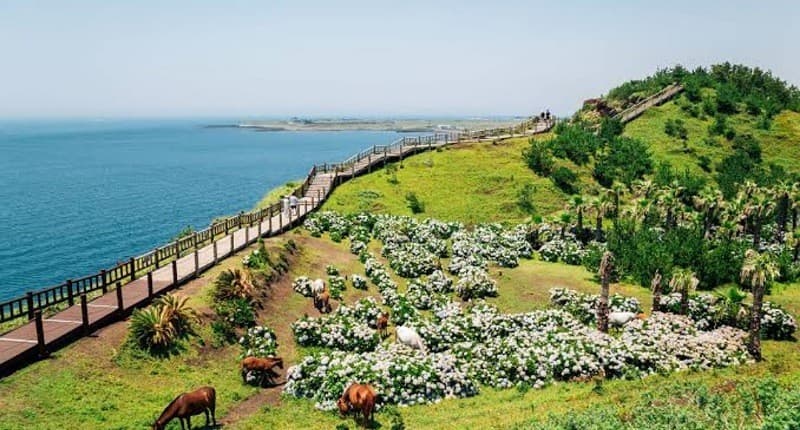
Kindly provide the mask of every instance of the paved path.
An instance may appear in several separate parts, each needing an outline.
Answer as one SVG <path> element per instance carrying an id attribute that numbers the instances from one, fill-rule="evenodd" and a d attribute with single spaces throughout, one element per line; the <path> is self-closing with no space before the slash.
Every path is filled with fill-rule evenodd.
<path id="1" fill-rule="evenodd" d="M 0 376 L 7 375 L 14 370 L 43 356 L 99 328 L 124 318 L 134 309 L 148 304 L 152 298 L 164 293 L 195 277 L 215 264 L 215 246 L 217 261 L 225 258 L 255 242 L 259 236 L 268 237 L 278 235 L 299 224 L 307 214 L 320 206 L 336 186 L 345 181 L 380 167 L 388 162 L 402 159 L 413 154 L 438 148 L 455 142 L 444 138 L 440 140 L 429 140 L 382 147 L 373 147 L 373 151 L 359 154 L 362 158 L 355 158 L 347 165 L 339 165 L 334 168 L 316 169 L 309 181 L 309 187 L 300 201 L 300 206 L 297 214 L 280 213 L 258 224 L 232 231 L 213 242 L 152 271 L 152 296 L 148 290 L 148 276 L 143 276 L 125 284 L 120 288 L 122 303 L 120 308 L 116 287 L 110 286 L 108 292 L 88 301 L 86 308 L 88 320 L 84 325 L 82 307 L 79 300 L 73 305 L 42 320 L 44 344 L 39 345 L 35 320 L 0 336 Z M 537 127 L 518 136 L 538 133 L 550 128 Z M 493 140 L 514 137 L 509 135 L 498 135 L 488 139 Z"/>

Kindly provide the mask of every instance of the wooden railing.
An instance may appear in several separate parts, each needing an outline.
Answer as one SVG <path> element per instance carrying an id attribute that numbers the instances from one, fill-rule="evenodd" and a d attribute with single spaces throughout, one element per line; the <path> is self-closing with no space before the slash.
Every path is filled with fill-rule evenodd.
<path id="1" fill-rule="evenodd" d="M 679 84 L 673 83 L 655 94 L 616 114 L 614 118 L 619 119 L 623 124 L 631 121 L 639 116 L 651 107 L 659 105 L 667 101 L 682 91 L 683 87 Z"/>
<path id="2" fill-rule="evenodd" d="M 263 208 L 218 220 L 205 229 L 183 237 L 99 272 L 74 280 L 68 280 L 58 285 L 34 291 L 28 292 L 23 296 L 0 302 L 0 324 L 22 317 L 33 320 L 35 314 L 64 303 L 72 305 L 81 295 L 99 291 L 105 293 L 112 287 L 125 284 L 156 270 L 164 265 L 211 243 L 218 237 L 257 223 L 260 227 L 266 218 L 270 220 L 281 212 L 281 202 Z M 366 169 L 370 169 L 375 161 L 396 157 L 402 158 L 407 152 L 416 152 L 462 141 L 478 139 L 489 136 L 499 136 L 529 133 L 532 126 L 535 133 L 540 120 L 532 118 L 516 126 L 466 132 L 438 132 L 430 135 L 401 138 L 387 145 L 375 145 L 360 152 L 339 163 L 327 163 L 313 166 L 304 180 L 292 193 L 299 198 L 305 196 L 315 176 L 320 173 L 335 173 L 335 177 L 352 177 Z M 323 196 L 320 196 L 311 206 L 318 207 Z M 333 186 L 338 185 L 334 179 Z"/>

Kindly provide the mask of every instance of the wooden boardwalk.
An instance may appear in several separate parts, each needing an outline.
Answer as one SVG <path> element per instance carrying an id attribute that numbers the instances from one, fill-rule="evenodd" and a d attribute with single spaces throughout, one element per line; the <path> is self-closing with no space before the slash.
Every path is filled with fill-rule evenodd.
<path id="1" fill-rule="evenodd" d="M 0 336 L 0 377 L 7 375 L 20 367 L 43 357 L 74 340 L 116 321 L 123 319 L 135 309 L 145 306 L 155 297 L 167 292 L 192 279 L 221 260 L 247 247 L 259 238 L 278 235 L 301 223 L 305 216 L 319 207 L 338 184 L 394 161 L 402 161 L 406 157 L 454 143 L 468 141 L 494 140 L 540 133 L 550 129 L 553 124 L 533 123 L 532 127 L 516 134 L 511 130 L 507 133 L 484 133 L 463 137 L 453 134 L 437 134 L 433 136 L 402 139 L 390 145 L 374 146 L 341 163 L 314 166 L 305 181 L 295 193 L 300 202 L 297 212 L 290 214 L 280 208 L 280 203 L 250 214 L 244 214 L 217 223 L 187 239 L 181 239 L 116 267 L 107 272 L 81 279 L 87 281 L 82 288 L 71 281 L 66 282 L 67 297 L 60 286 L 28 295 L 27 308 L 23 308 L 23 299 L 17 299 L 1 304 L 6 309 L 5 320 L 28 317 L 28 322 Z M 41 311 L 49 303 L 68 305 L 61 311 L 43 316 Z M 99 296 L 88 300 L 85 291 L 96 291 Z M 124 279 L 107 286 L 106 279 Z M 78 295 L 72 291 L 85 292 Z"/>

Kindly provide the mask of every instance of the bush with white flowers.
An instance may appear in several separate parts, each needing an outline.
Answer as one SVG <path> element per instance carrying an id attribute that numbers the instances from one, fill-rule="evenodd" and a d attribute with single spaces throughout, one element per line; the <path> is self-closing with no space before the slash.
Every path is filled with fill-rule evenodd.
<path id="1" fill-rule="evenodd" d="M 434 299 L 432 291 L 428 287 L 427 285 L 416 279 L 409 282 L 405 295 L 408 301 L 416 308 L 422 310 L 426 310 L 432 307 Z"/>
<path id="2" fill-rule="evenodd" d="M 557 237 L 543 244 L 539 251 L 541 256 L 544 261 L 552 262 L 556 262 L 560 261 L 572 265 L 580 265 L 586 252 L 578 241 L 572 235 L 565 235 L 565 238 Z"/>
<path id="3" fill-rule="evenodd" d="M 312 288 L 312 281 L 308 277 L 304 276 L 300 276 L 295 279 L 292 284 L 293 290 L 298 293 L 299 293 L 305 297 L 313 297 L 314 295 Z"/>
<path id="4" fill-rule="evenodd" d="M 457 295 L 464 300 L 470 300 L 478 298 L 492 297 L 497 296 L 498 292 L 496 281 L 491 278 L 486 270 L 469 266 L 460 272 L 455 288 Z"/>
<path id="5" fill-rule="evenodd" d="M 297 343 L 303 346 L 317 346 L 349 351 L 363 352 L 372 350 L 379 344 L 379 338 L 375 330 L 368 325 L 375 320 L 379 311 L 376 304 L 372 301 L 373 311 L 370 305 L 365 304 L 363 309 L 352 309 L 344 305 L 339 306 L 333 313 L 317 318 L 303 316 L 291 325 Z"/>
<path id="6" fill-rule="evenodd" d="M 563 309 L 573 315 L 584 324 L 593 324 L 596 320 L 596 314 L 599 303 L 599 295 L 585 294 L 570 289 L 558 288 L 552 288 L 550 291 L 550 301 L 553 306 Z M 642 310 L 639 301 L 635 298 L 623 296 L 618 294 L 614 294 L 609 297 L 609 312 L 627 312 L 640 313 Z"/>
<path id="7" fill-rule="evenodd" d="M 352 283 L 354 288 L 362 290 L 367 290 L 368 286 L 367 280 L 363 277 L 357 274 L 353 274 L 351 278 Z"/>
<path id="8" fill-rule="evenodd" d="M 265 326 L 255 326 L 248 329 L 246 333 L 239 339 L 239 343 L 243 350 L 241 358 L 252 356 L 259 357 L 270 357 L 275 355 L 277 350 L 278 345 L 276 336 L 273 330 Z"/>
<path id="9" fill-rule="evenodd" d="M 316 403 L 316 407 L 323 410 L 336 410 L 336 401 L 347 386 L 354 382 L 367 383 L 373 386 L 379 394 L 379 404 L 412 405 L 434 403 L 446 398 L 452 398 L 472 396 L 478 392 L 478 388 L 453 356 L 447 353 L 427 354 L 396 344 L 392 344 L 387 347 L 380 347 L 373 352 L 357 354 L 336 351 L 329 353 L 307 356 L 297 365 L 290 367 L 287 372 L 286 392 L 296 397 L 313 399 Z"/>
<path id="10" fill-rule="evenodd" d="M 345 278 L 341 276 L 337 275 L 329 275 L 328 278 L 328 288 L 330 292 L 330 296 L 338 300 L 341 300 L 343 292 L 346 288 Z"/>

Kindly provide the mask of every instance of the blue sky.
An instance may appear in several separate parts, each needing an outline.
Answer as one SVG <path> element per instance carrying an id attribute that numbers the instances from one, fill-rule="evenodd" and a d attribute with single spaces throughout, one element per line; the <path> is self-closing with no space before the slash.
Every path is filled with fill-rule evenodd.
<path id="1" fill-rule="evenodd" d="M 352 115 L 448 115 L 531 114 L 547 108 L 562 114 L 573 112 L 584 99 L 596 96 L 622 81 L 643 76 L 660 67 L 681 63 L 692 67 L 728 60 L 762 67 L 795 84 L 800 83 L 800 57 L 795 43 L 800 39 L 800 1 L 500 1 L 304 1 L 27 1 L 3 0 L 0 6 L 0 117 L 92 117 Z"/>

